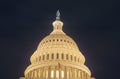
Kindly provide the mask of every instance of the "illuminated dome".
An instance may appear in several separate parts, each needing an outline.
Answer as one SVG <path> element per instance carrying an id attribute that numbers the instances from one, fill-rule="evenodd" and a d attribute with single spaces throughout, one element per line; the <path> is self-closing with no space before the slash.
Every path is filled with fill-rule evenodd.
<path id="1" fill-rule="evenodd" d="M 30 59 L 31 63 L 32 64 L 28 66 L 24 73 L 25 77 L 21 77 L 21 79 L 92 79 L 90 70 L 86 67 L 84 63 L 85 63 L 85 58 L 80 51 L 77 45 L 73 39 L 64 33 L 62 29 L 63 25 L 63 23 L 60 19 L 60 15 L 59 11 L 57 11 L 57 15 L 56 19 L 53 23 L 53 31 L 47 36 L 42 40 L 38 46 L 37 50 L 34 52 Z"/>

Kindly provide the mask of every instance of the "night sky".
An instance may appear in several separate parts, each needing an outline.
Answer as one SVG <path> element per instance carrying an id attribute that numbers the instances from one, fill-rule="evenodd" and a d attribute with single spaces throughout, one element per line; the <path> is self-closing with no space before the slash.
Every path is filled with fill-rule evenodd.
<path id="1" fill-rule="evenodd" d="M 22 76 L 23 76 L 24 71 L 26 68 L 30 63 L 29 59 L 30 57 L 36 49 L 40 41 L 47 35 L 52 31 L 52 23 L 55 19 L 56 15 L 56 11 L 59 9 L 61 13 L 61 19 L 64 23 L 63 29 L 65 33 L 71 37 L 75 40 L 86 59 L 86 64 L 92 72 L 92 76 L 96 78 L 97 79 L 120 79 L 120 70 L 119 72 L 120 66 L 120 18 L 120 3 L 114 0 L 71 0 L 50 0 L 46 1 L 38 0 L 18 0 L 20 1 L 11 0 L 7 1 L 3 0 L 5 1 L 0 1 L 0 8 L 1 6 L 0 13 L 0 79 L 17 79 Z"/>

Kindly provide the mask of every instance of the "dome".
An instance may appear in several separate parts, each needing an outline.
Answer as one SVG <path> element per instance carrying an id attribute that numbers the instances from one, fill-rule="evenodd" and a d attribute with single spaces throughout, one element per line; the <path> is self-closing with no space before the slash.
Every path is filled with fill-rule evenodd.
<path id="1" fill-rule="evenodd" d="M 25 78 L 22 79 L 80 79 L 94 79 L 91 77 L 91 73 L 87 66 L 85 64 L 85 58 L 81 52 L 80 51 L 77 45 L 73 39 L 64 33 L 62 29 L 63 25 L 63 23 L 60 19 L 60 14 L 58 10 L 56 19 L 53 23 L 53 31 L 48 35 L 44 38 L 43 39 L 39 44 L 36 51 L 33 54 L 30 59 L 31 63 L 32 64 L 28 66 L 24 73 L 25 77 Z"/>

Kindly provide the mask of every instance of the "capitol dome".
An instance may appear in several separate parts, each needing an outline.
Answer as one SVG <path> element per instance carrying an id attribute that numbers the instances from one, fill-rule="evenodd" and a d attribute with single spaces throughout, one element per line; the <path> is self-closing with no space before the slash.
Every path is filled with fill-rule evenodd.
<path id="1" fill-rule="evenodd" d="M 39 44 L 36 51 L 33 54 L 30 59 L 31 64 L 28 66 L 24 73 L 25 77 L 20 77 L 20 79 L 95 79 L 91 77 L 91 73 L 87 66 L 85 64 L 85 58 L 81 52 L 80 51 L 77 45 L 73 39 L 64 33 L 62 29 L 63 25 L 63 23 L 60 19 L 60 13 L 61 12 L 57 11 L 57 15 L 56 19 L 53 23 L 53 31 L 48 35 L 44 38 L 43 39 Z"/>

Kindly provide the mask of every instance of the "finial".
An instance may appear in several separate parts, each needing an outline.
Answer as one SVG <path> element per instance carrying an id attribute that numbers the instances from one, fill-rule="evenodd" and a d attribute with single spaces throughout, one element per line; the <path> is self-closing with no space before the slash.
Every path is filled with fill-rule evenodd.
<path id="1" fill-rule="evenodd" d="M 56 13 L 56 20 L 60 20 L 60 12 L 59 9 Z"/>

